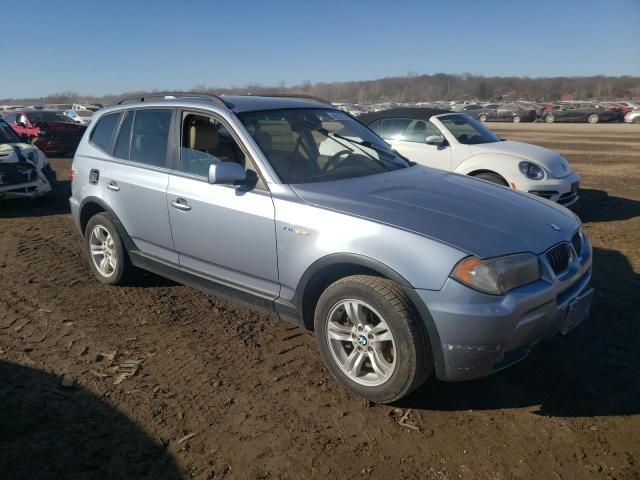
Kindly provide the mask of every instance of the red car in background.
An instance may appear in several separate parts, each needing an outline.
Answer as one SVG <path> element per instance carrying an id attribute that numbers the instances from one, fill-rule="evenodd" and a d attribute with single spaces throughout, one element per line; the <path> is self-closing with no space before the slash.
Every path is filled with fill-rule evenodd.
<path id="1" fill-rule="evenodd" d="M 80 140 L 87 126 L 77 124 L 61 112 L 50 110 L 18 110 L 6 114 L 3 119 L 13 128 L 23 141 L 32 144 L 41 150 L 49 157 L 58 156 L 70 156 L 74 154 Z"/>

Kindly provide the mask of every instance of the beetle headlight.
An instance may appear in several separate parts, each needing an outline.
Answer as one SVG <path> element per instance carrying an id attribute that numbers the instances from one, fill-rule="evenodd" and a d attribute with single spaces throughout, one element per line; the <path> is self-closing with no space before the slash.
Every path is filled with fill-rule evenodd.
<path id="1" fill-rule="evenodd" d="M 493 295 L 501 295 L 510 290 L 538 280 L 541 276 L 538 258 L 534 254 L 526 253 L 505 256 L 484 260 L 471 256 L 462 260 L 456 265 L 451 274 L 452 278 L 476 290 Z"/>
<path id="2" fill-rule="evenodd" d="M 544 178 L 544 171 L 537 165 L 530 162 L 524 161 L 520 162 L 518 166 L 520 171 L 528 178 L 534 180 L 540 180 Z"/>

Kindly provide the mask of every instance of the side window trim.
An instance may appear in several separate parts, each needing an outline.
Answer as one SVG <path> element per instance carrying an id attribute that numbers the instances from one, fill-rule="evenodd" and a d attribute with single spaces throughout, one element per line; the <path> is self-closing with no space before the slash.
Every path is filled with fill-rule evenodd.
<path id="1" fill-rule="evenodd" d="M 132 127 L 129 132 L 128 147 L 129 156 L 130 158 L 131 142 L 134 122 L 135 122 L 136 109 L 131 109 L 127 110 L 124 110 L 118 125 L 116 133 L 113 140 L 112 150 L 110 154 L 113 157 L 122 160 L 129 161 L 129 158 L 123 158 L 115 156 L 115 152 L 118 140 L 123 127 L 129 114 L 133 115 L 132 123 Z"/>
<path id="2" fill-rule="evenodd" d="M 177 142 L 175 142 L 176 147 L 176 151 L 173 169 L 173 174 L 203 181 L 208 182 L 207 178 L 197 175 L 187 173 L 180 170 L 181 154 L 181 150 L 183 135 L 184 122 L 189 114 L 212 117 L 223 125 L 244 155 L 245 159 L 245 169 L 254 172 L 257 177 L 257 182 L 254 188 L 260 190 L 269 191 L 261 174 L 247 148 L 237 134 L 234 128 L 219 113 L 208 110 L 202 110 L 195 108 L 182 108 L 176 116 L 176 121 L 178 124 L 175 133 Z M 231 185 L 227 188 L 234 188 Z M 177 119 L 180 119 L 178 123 Z"/>

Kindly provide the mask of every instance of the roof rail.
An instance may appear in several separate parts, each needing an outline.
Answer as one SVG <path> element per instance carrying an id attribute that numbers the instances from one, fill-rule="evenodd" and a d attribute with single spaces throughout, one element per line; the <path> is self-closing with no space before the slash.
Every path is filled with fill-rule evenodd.
<path id="1" fill-rule="evenodd" d="M 333 105 L 331 102 L 326 100 L 319 97 L 308 95 L 302 94 L 298 94 L 290 93 L 292 94 L 282 93 L 256 93 L 248 96 L 254 96 L 273 97 L 292 98 L 307 99 L 312 100 L 329 105 Z"/>
<path id="2" fill-rule="evenodd" d="M 171 99 L 171 97 L 178 98 L 200 98 L 209 100 L 216 105 L 228 108 L 228 106 L 223 99 L 218 96 L 211 94 L 195 92 L 153 92 L 155 93 L 143 94 L 125 98 L 117 102 L 116 105 L 121 105 L 128 102 L 144 102 L 148 99 L 156 98 L 165 99 Z"/>

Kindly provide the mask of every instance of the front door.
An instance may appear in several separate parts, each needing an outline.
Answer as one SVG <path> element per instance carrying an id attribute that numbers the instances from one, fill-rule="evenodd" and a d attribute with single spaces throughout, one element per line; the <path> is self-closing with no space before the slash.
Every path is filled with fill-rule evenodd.
<path id="1" fill-rule="evenodd" d="M 174 242 L 181 266 L 234 287 L 241 287 L 250 293 L 273 299 L 279 295 L 274 212 L 274 206 L 270 193 L 260 181 L 248 156 L 236 140 L 231 131 L 220 118 L 195 112 L 182 112 L 179 161 L 169 179 L 167 202 Z M 245 166 L 252 181 L 244 185 L 220 185 L 208 183 L 208 171 L 210 163 L 236 162 Z"/>

